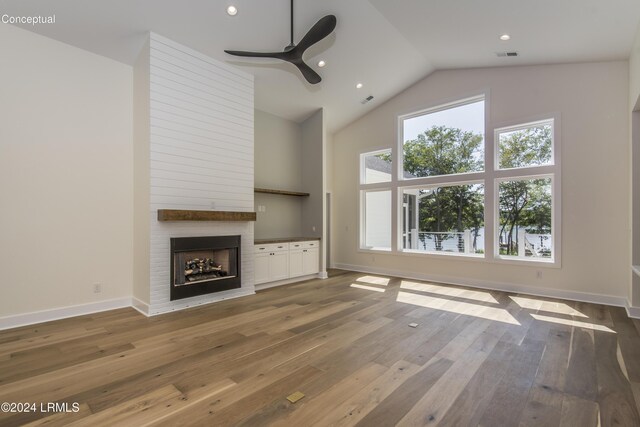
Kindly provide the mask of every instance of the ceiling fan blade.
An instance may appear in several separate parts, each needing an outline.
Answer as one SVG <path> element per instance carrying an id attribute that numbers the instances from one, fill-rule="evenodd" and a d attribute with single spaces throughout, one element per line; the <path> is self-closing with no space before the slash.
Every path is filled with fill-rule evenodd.
<path id="1" fill-rule="evenodd" d="M 317 84 L 322 80 L 319 74 L 314 71 L 314 70 L 301 60 L 294 61 L 288 61 L 297 67 L 300 71 L 306 80 L 311 84 Z"/>
<path id="2" fill-rule="evenodd" d="M 262 57 L 267 58 L 284 59 L 284 52 L 259 52 L 241 51 L 225 50 L 226 53 L 231 55 L 243 57 Z"/>
<path id="3" fill-rule="evenodd" d="M 320 41 L 332 33 L 336 26 L 337 20 L 334 15 L 327 15 L 322 18 L 315 24 L 311 28 L 297 45 L 295 49 L 300 56 L 307 48 Z"/>
<path id="4" fill-rule="evenodd" d="M 302 58 L 304 52 L 310 47 L 323 39 L 333 32 L 338 21 L 334 15 L 326 15 L 314 24 L 298 44 L 294 46 L 293 41 L 293 0 L 292 0 L 291 27 L 292 43 L 282 52 L 260 52 L 242 51 L 224 50 L 228 54 L 241 57 L 253 57 L 272 58 L 282 60 L 291 63 L 297 67 L 307 81 L 311 84 L 318 84 L 322 79 L 319 74 L 306 64 Z"/>

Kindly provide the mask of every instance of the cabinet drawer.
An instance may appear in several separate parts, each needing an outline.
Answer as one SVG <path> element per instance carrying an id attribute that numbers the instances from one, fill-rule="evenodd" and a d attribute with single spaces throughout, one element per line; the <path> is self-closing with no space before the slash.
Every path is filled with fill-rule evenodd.
<path id="1" fill-rule="evenodd" d="M 319 241 L 299 241 L 297 242 L 291 242 L 290 245 L 290 250 L 305 249 L 311 248 L 315 248 L 319 247 Z"/>
<path id="2" fill-rule="evenodd" d="M 275 252 L 288 251 L 289 249 L 289 243 L 279 243 L 275 244 L 255 245 L 254 246 L 254 253 Z"/>
<path id="3" fill-rule="evenodd" d="M 289 249 L 292 250 L 299 250 L 305 247 L 303 244 L 307 242 L 291 242 L 289 245 Z"/>

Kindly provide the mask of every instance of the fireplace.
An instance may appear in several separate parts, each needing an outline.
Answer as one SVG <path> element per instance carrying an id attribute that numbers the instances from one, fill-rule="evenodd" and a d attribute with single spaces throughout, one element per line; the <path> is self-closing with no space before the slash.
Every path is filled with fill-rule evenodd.
<path id="1" fill-rule="evenodd" d="M 240 236 L 208 236 L 202 237 L 170 238 L 171 246 L 170 299 L 174 300 L 239 288 L 241 287 L 240 261 Z"/>

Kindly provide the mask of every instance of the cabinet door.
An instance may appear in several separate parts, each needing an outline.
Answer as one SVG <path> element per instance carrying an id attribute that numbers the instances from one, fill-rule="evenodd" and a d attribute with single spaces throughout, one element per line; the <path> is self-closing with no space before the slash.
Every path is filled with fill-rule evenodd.
<path id="1" fill-rule="evenodd" d="M 263 283 L 269 281 L 269 273 L 270 255 L 267 251 L 267 253 L 259 253 L 255 254 L 255 284 Z"/>
<path id="2" fill-rule="evenodd" d="M 273 281 L 285 279 L 289 277 L 289 255 L 288 251 L 283 251 L 281 252 L 273 252 L 269 260 L 269 267 L 270 269 L 269 280 Z"/>
<path id="3" fill-rule="evenodd" d="M 310 249 L 303 249 L 303 275 L 315 274 L 319 272 L 319 248 L 312 248 Z"/>
<path id="4" fill-rule="evenodd" d="M 291 250 L 289 253 L 289 277 L 295 277 L 304 275 L 303 270 L 303 253 L 302 248 L 298 250 Z"/>

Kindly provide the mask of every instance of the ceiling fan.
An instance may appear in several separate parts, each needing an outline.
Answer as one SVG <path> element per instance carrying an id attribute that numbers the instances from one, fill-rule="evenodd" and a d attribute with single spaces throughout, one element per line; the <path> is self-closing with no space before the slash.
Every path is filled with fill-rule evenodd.
<path id="1" fill-rule="evenodd" d="M 291 0 L 291 40 L 290 44 L 286 46 L 282 52 L 257 52 L 243 51 L 225 50 L 226 53 L 237 56 L 246 57 L 252 57 L 273 58 L 285 61 L 291 63 L 297 67 L 308 82 L 312 84 L 317 84 L 323 79 L 310 67 L 303 61 L 302 57 L 304 52 L 311 46 L 320 41 L 332 33 L 336 26 L 337 20 L 334 15 L 327 15 L 322 18 L 315 24 L 311 28 L 300 41 L 296 46 L 293 40 L 293 0 Z"/>

